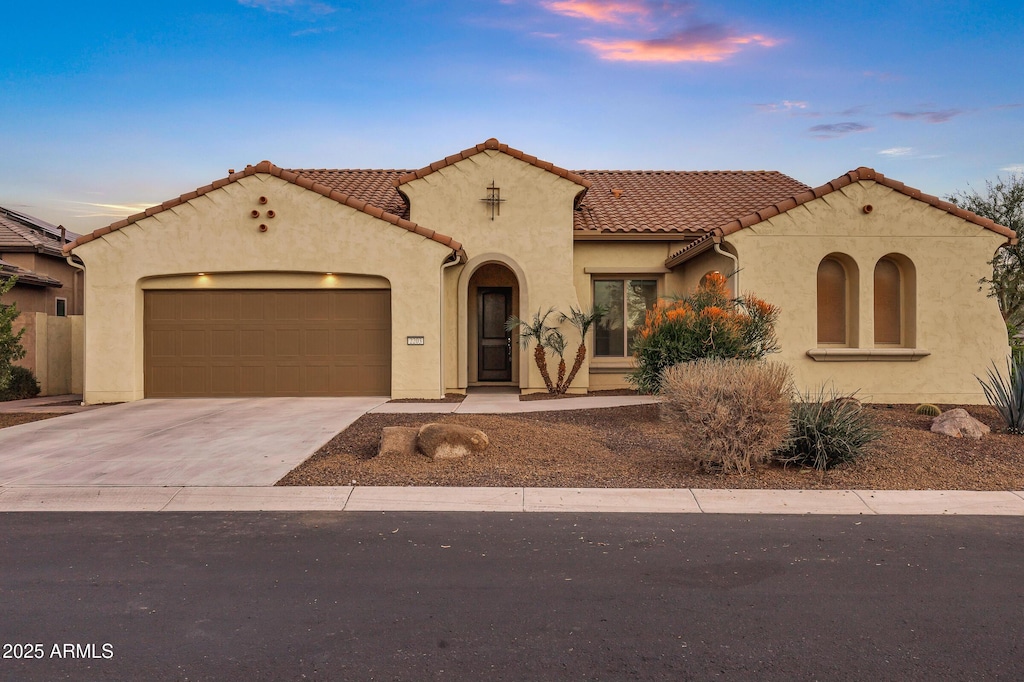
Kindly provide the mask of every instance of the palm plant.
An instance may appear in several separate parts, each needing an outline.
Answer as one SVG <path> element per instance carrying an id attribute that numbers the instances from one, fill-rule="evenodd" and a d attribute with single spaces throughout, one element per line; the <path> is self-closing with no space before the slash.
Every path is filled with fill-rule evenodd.
<path id="1" fill-rule="evenodd" d="M 556 311 L 553 306 L 541 315 L 539 308 L 529 323 L 516 316 L 510 316 L 505 324 L 505 329 L 510 332 L 519 329 L 520 343 L 525 350 L 532 340 L 535 344 L 534 353 L 534 359 L 549 393 L 554 393 L 555 389 L 548 370 L 546 352 L 549 337 L 552 331 L 557 331 L 546 322 L 549 316 Z"/>
<path id="2" fill-rule="evenodd" d="M 560 382 L 560 393 L 565 393 L 580 369 L 587 355 L 586 340 L 587 334 L 592 326 L 607 312 L 603 306 L 594 306 L 588 314 L 579 309 L 570 306 L 570 315 L 561 314 L 559 320 L 563 323 L 567 321 L 576 329 L 580 336 L 580 342 L 574 362 L 570 372 L 563 386 Z"/>
<path id="3" fill-rule="evenodd" d="M 603 307 L 596 306 L 588 313 L 574 307 L 570 307 L 570 314 L 558 313 L 560 325 L 567 322 L 577 330 L 581 338 L 572 368 L 567 372 L 565 353 L 568 343 L 566 337 L 558 328 L 547 323 L 548 318 L 557 310 L 553 307 L 542 313 L 539 309 L 529 322 L 515 316 L 509 317 L 505 325 L 507 331 L 518 330 L 523 349 L 528 348 L 530 343 L 534 343 L 534 359 L 549 393 L 557 395 L 565 394 L 572 383 L 586 358 L 586 335 L 590 329 L 604 313 Z M 556 379 L 552 380 L 547 363 L 547 354 L 549 350 L 559 358 Z"/>

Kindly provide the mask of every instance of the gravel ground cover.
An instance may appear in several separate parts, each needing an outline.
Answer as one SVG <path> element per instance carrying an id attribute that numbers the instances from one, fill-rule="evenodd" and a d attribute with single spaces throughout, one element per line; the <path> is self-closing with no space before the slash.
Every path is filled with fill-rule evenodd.
<path id="1" fill-rule="evenodd" d="M 702 474 L 693 469 L 671 422 L 662 422 L 655 404 L 617 408 L 508 415 L 443 414 L 366 414 L 281 480 L 277 485 L 369 485 L 586 487 L 816 489 L 892 489 L 1024 490 L 1024 437 L 1005 434 L 996 411 L 986 406 L 965 406 L 969 412 L 994 430 L 979 442 L 930 433 L 931 418 L 914 414 L 912 405 L 864 407 L 886 434 L 863 459 L 826 473 L 774 464 L 743 476 Z M 376 457 L 381 430 L 385 426 L 418 426 L 432 421 L 462 424 L 483 430 L 490 437 L 490 446 L 482 455 L 455 461 L 434 462 L 420 455 Z"/>
<path id="2" fill-rule="evenodd" d="M 0 413 L 0 428 L 3 428 L 45 419 L 56 417 L 63 416 L 63 413 Z"/>

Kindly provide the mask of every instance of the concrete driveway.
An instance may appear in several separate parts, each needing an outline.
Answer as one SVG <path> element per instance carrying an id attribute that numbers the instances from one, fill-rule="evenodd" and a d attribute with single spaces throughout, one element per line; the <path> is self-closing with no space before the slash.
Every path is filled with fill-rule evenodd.
<path id="1" fill-rule="evenodd" d="M 363 398 L 152 399 L 111 406 L 0 430 L 0 486 L 270 486 L 365 412 L 387 401 L 385 397 Z"/>

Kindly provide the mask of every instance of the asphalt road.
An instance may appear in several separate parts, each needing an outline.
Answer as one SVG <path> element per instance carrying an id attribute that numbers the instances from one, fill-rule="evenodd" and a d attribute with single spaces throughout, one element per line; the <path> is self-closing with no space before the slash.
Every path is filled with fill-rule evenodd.
<path id="1" fill-rule="evenodd" d="M 1 680 L 441 680 L 653 679 L 862 680 L 1023 679 L 1024 666 L 1024 519 L 1017 517 L 887 517 L 426 513 L 0 514 L 0 641 L 3 651 Z"/>

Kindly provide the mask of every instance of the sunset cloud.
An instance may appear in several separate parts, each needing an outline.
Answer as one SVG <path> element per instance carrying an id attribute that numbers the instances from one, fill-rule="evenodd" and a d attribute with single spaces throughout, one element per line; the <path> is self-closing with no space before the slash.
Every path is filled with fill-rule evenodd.
<path id="1" fill-rule="evenodd" d="M 643 40 L 617 40 L 587 39 L 579 41 L 594 50 L 601 59 L 615 61 L 674 63 L 683 62 L 719 62 L 733 55 L 748 45 L 774 46 L 777 42 L 760 35 L 738 36 L 719 36 L 705 35 L 704 26 L 678 33 L 666 38 Z"/>
<path id="2" fill-rule="evenodd" d="M 903 111 L 892 112 L 889 116 L 901 120 L 922 120 L 929 123 L 936 124 L 944 123 L 959 115 L 966 112 L 961 109 L 945 109 L 945 110 Z"/>
<path id="3" fill-rule="evenodd" d="M 624 24 L 633 19 L 645 20 L 652 13 L 648 3 L 638 0 L 546 0 L 540 4 L 546 9 L 554 13 L 573 18 L 584 19 L 599 23 Z"/>
<path id="4" fill-rule="evenodd" d="M 891 157 L 897 157 L 910 155 L 915 151 L 910 147 L 894 147 L 878 151 L 879 155 Z"/>
<path id="5" fill-rule="evenodd" d="M 260 9 L 277 14 L 312 16 L 318 17 L 327 15 L 336 12 L 336 8 L 326 3 L 315 0 L 238 0 L 239 5 Z"/>
<path id="6" fill-rule="evenodd" d="M 873 130 L 872 126 L 856 122 L 840 122 L 840 123 L 816 125 L 808 129 L 813 137 L 820 139 L 833 139 L 845 136 L 849 134 L 865 132 Z"/>
<path id="7" fill-rule="evenodd" d="M 781 100 L 783 101 L 776 103 L 771 103 L 755 104 L 754 106 L 760 111 L 767 113 L 790 112 L 807 110 L 809 103 L 805 101 Z"/>
<path id="8" fill-rule="evenodd" d="M 587 22 L 590 31 L 602 32 L 606 35 L 592 35 L 577 39 L 578 43 L 591 49 L 601 60 L 651 63 L 720 62 L 750 47 L 772 47 L 778 44 L 778 40 L 758 32 L 741 31 L 724 24 L 698 21 L 695 3 L 675 0 L 541 0 L 540 6 L 557 15 Z"/>

